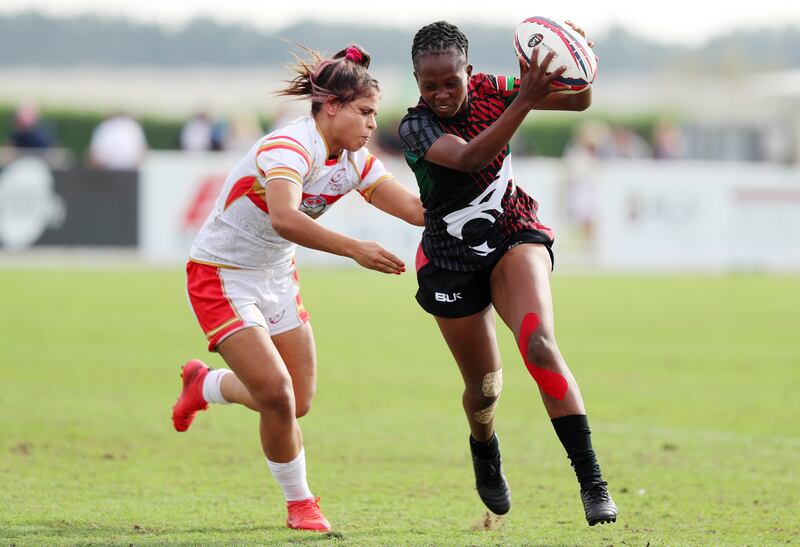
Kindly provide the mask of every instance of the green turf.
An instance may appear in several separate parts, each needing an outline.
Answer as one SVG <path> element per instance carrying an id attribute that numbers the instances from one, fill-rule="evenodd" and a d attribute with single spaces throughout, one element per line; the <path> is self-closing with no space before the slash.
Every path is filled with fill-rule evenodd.
<path id="1" fill-rule="evenodd" d="M 501 334 L 506 384 L 498 411 L 498 428 L 514 503 L 511 513 L 485 530 L 484 510 L 473 489 L 465 420 L 460 407 L 460 377 L 433 323 L 413 302 L 413 277 L 391 278 L 360 270 L 302 270 L 303 295 L 317 335 L 320 385 L 311 414 L 302 420 L 312 487 L 338 533 L 330 537 L 285 530 L 283 500 L 267 469 L 257 439 L 257 415 L 239 407 L 216 407 L 201 415 L 186 435 L 171 429 L 170 407 L 178 391 L 180 363 L 197 356 L 218 367 L 220 358 L 206 354 L 204 340 L 186 304 L 181 267 L 168 271 L 0 270 L 0 544 L 206 544 L 566 545 L 770 544 L 799 542 L 800 405 L 796 393 L 800 372 L 800 278 L 771 276 L 680 277 L 554 277 L 557 336 L 585 397 L 601 463 L 621 512 L 618 523 L 589 528 L 583 519 L 575 479 L 509 334 Z"/>

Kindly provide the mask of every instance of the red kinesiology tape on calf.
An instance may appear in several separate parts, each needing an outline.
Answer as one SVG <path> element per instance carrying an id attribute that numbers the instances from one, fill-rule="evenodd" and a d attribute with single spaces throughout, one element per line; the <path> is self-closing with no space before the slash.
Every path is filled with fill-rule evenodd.
<path id="1" fill-rule="evenodd" d="M 526 366 L 530 374 L 544 393 L 558 400 L 564 400 L 568 389 L 568 384 L 565 378 L 560 374 L 537 366 L 528 360 L 527 354 L 528 346 L 531 337 L 534 332 L 540 325 L 540 320 L 538 315 L 534 313 L 527 313 L 523 319 L 520 332 L 519 342 L 519 348 Z"/>

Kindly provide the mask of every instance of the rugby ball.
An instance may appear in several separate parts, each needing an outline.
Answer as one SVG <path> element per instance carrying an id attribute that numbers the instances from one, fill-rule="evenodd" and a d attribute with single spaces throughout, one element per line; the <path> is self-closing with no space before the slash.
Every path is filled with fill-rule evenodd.
<path id="1" fill-rule="evenodd" d="M 541 61 L 550 50 L 555 51 L 555 55 L 548 67 L 555 68 L 565 64 L 567 67 L 563 74 L 552 83 L 560 93 L 578 93 L 588 88 L 594 81 L 597 69 L 597 58 L 584 37 L 563 22 L 537 16 L 526 19 L 517 26 L 514 43 L 516 52 L 529 63 L 533 47 L 539 46 L 539 61 Z"/>

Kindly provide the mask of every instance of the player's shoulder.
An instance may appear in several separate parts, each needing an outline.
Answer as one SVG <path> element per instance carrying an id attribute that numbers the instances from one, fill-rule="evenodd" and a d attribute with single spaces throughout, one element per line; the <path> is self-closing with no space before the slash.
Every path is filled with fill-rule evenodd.
<path id="1" fill-rule="evenodd" d="M 475 73 L 470 77 L 469 87 L 472 91 L 480 95 L 491 95 L 496 94 L 499 90 L 499 84 L 497 76 L 485 73 Z"/>
<path id="2" fill-rule="evenodd" d="M 417 130 L 422 126 L 437 122 L 435 115 L 431 110 L 424 102 L 420 101 L 417 105 L 408 109 L 407 112 L 401 120 L 398 129 L 401 134 Z"/>
<path id="3" fill-rule="evenodd" d="M 291 144 L 301 147 L 308 155 L 313 155 L 313 150 L 315 141 L 314 136 L 316 129 L 315 122 L 311 116 L 302 116 L 291 121 L 271 131 L 261 139 L 261 145 L 276 144 L 280 143 L 285 144 Z"/>
<path id="4" fill-rule="evenodd" d="M 407 109 L 407 112 L 402 119 L 401 123 L 406 120 L 415 120 L 430 119 L 434 117 L 434 114 L 424 101 L 420 100 L 420 102 L 416 105 Z"/>

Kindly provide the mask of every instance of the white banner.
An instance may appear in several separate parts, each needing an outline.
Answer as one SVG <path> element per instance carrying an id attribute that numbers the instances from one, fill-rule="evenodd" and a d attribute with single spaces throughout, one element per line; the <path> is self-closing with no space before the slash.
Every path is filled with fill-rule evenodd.
<path id="1" fill-rule="evenodd" d="M 647 161 L 597 162 L 582 176 L 579 194 L 560 160 L 516 159 L 513 166 L 515 182 L 540 203 L 540 221 L 556 230 L 556 266 L 565 264 L 626 270 L 661 270 L 800 269 L 800 170 L 772 164 Z M 193 238 L 213 206 L 228 170 L 240 159 L 238 154 L 198 154 L 151 152 L 141 171 L 139 239 L 143 257 L 155 261 L 185 261 Z M 319 221 L 328 227 L 359 239 L 375 240 L 412 266 L 421 231 L 381 212 L 368 204 L 354 192 L 337 202 Z M 301 248 L 297 253 L 302 264 L 330 264 L 355 265 L 351 260 Z M 410 170 L 401 157 L 384 157 L 384 164 L 400 180 L 414 189 L 417 185 Z M 576 197 L 583 196 L 579 209 L 591 212 L 592 218 L 589 243 L 576 238 L 586 218 L 574 216 Z"/>
<path id="2" fill-rule="evenodd" d="M 178 152 L 151 152 L 141 170 L 139 239 L 143 257 L 152 261 L 181 261 L 186 259 L 194 237 L 213 206 L 229 169 L 239 160 L 239 154 L 190 154 Z M 411 226 L 372 207 L 357 192 L 352 192 L 338 202 L 318 220 L 321 224 L 355 238 L 375 241 L 404 260 L 411 270 L 423 228 Z M 514 166 L 515 181 L 540 202 L 540 216 L 546 224 L 556 217 L 558 162 L 527 162 Z M 301 264 L 356 265 L 352 260 L 300 247 L 297 254 Z M 416 192 L 416 182 L 411 171 L 402 158 L 385 156 L 382 160 L 390 172 Z"/>
<path id="3" fill-rule="evenodd" d="M 139 245 L 143 257 L 152 261 L 183 261 L 187 258 L 193 239 L 210 211 L 220 191 L 228 172 L 240 158 L 240 154 L 219 153 L 150 152 L 140 170 L 139 203 L 140 218 L 139 225 Z"/>
<path id="4" fill-rule="evenodd" d="M 596 179 L 598 200 L 596 214 L 598 229 L 596 244 L 598 265 L 614 269 L 693 270 L 716 269 L 800 269 L 800 171 L 771 164 L 683 162 L 616 162 L 604 164 Z"/>

